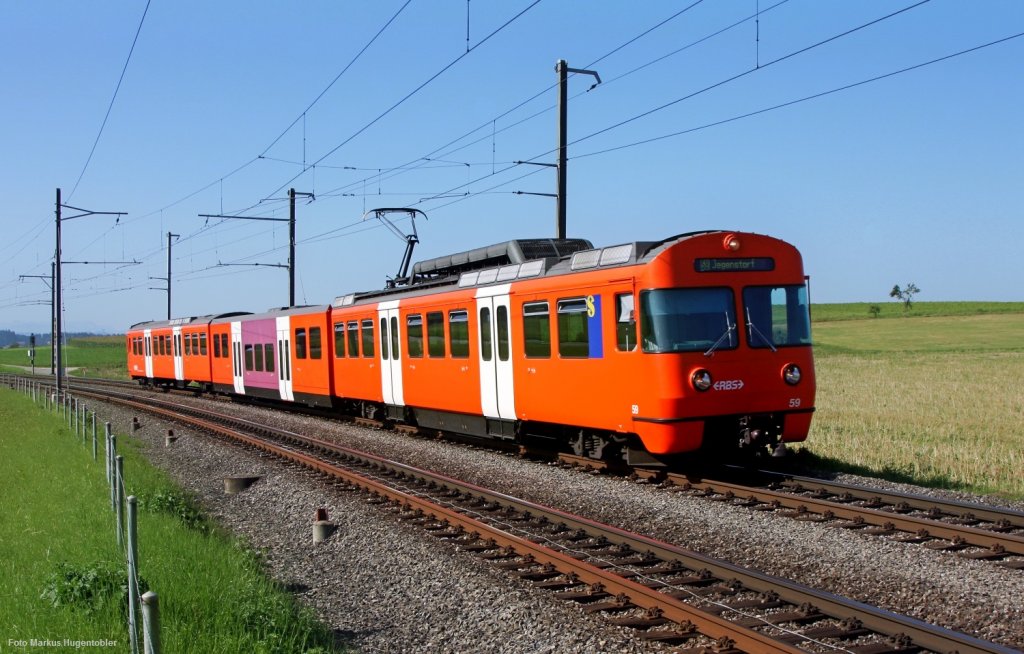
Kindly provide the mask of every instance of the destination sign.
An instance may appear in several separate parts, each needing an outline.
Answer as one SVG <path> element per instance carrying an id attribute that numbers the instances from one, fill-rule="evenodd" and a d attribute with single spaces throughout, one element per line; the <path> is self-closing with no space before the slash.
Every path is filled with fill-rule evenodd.
<path id="1" fill-rule="evenodd" d="M 695 259 L 694 267 L 696 272 L 741 272 L 772 271 L 775 267 L 774 259 L 769 257 L 757 257 L 753 258 L 701 258 Z"/>

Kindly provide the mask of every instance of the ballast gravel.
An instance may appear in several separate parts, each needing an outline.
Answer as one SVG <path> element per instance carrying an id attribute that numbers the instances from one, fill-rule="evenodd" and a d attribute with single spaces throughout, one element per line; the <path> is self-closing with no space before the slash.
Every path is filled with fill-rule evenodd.
<path id="1" fill-rule="evenodd" d="M 644 652 L 668 650 L 635 639 L 635 632 L 613 626 L 520 581 L 398 519 L 394 512 L 368 501 L 366 495 L 326 482 L 323 477 L 205 436 L 140 416 L 144 426 L 134 435 L 149 444 L 148 457 L 199 496 L 213 516 L 265 553 L 271 575 L 294 590 L 346 642 L 362 652 Z M 910 544 L 709 501 L 645 484 L 526 460 L 494 451 L 243 405 L 179 397 L 181 403 L 197 402 L 256 421 L 311 435 L 651 536 L 684 548 L 1024 651 L 1024 573 Z M 843 481 L 1001 504 L 1024 510 L 1024 505 L 844 476 Z M 339 530 L 324 543 L 312 545 L 312 523 L 315 510 L 324 506 Z M 241 474 L 262 476 L 248 491 L 235 495 L 224 494 L 222 477 Z M 116 432 L 125 432 L 133 414 L 111 406 Z M 172 426 L 180 439 L 164 448 L 163 435 Z"/>

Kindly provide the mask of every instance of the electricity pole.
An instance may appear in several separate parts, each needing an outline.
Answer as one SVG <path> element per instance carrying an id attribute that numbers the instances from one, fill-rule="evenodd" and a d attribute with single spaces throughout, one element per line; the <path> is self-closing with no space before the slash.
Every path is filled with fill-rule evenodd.
<path id="1" fill-rule="evenodd" d="M 167 285 L 166 289 L 150 287 L 150 290 L 166 290 L 167 294 L 167 321 L 171 320 L 172 316 L 172 296 L 171 292 L 172 278 L 172 237 L 178 239 L 179 235 L 167 232 L 167 274 L 166 278 L 162 277 L 151 277 L 149 279 L 165 281 Z"/>
<path id="2" fill-rule="evenodd" d="M 287 267 L 289 272 L 289 306 L 295 306 L 295 281 L 296 261 L 295 257 L 296 221 L 295 200 L 296 196 L 303 196 L 315 199 L 314 193 L 298 192 L 292 187 L 288 192 L 289 208 L 289 218 L 283 218 L 244 216 L 217 214 L 199 214 L 199 217 L 210 218 L 254 220 L 284 222 L 289 222 L 289 257 L 287 266 L 276 264 L 217 264 L 222 266 L 239 265 L 277 267 Z"/>
<path id="3" fill-rule="evenodd" d="M 55 326 L 55 321 L 56 317 L 54 311 L 54 276 L 55 262 L 51 262 L 51 276 L 39 275 L 19 275 L 19 281 L 29 278 L 37 278 L 43 280 L 51 291 L 51 298 L 50 302 L 51 310 L 51 350 L 53 347 L 53 341 Z M 54 374 L 55 359 L 51 356 L 51 367 L 50 375 Z"/>
<path id="4" fill-rule="evenodd" d="M 63 221 L 94 215 L 112 215 L 117 216 L 128 215 L 124 212 L 102 212 L 87 210 L 63 204 L 61 200 L 61 190 L 58 186 L 56 190 L 56 201 L 55 218 L 56 233 L 55 256 L 54 305 L 55 322 L 53 347 L 55 363 L 55 380 L 57 395 L 59 399 L 63 388 L 62 379 L 64 373 L 62 355 L 62 334 L 61 249 L 61 225 Z M 82 212 L 71 216 L 62 216 L 62 208 Z"/>
<path id="5" fill-rule="evenodd" d="M 556 207 L 556 238 L 561 239 L 566 238 L 567 221 L 566 216 L 567 165 L 567 103 L 568 73 L 586 74 L 594 76 L 596 80 L 591 89 L 601 83 L 600 77 L 596 71 L 570 68 L 565 60 L 558 60 L 555 69 L 559 77 L 558 120 L 558 151 Z"/>

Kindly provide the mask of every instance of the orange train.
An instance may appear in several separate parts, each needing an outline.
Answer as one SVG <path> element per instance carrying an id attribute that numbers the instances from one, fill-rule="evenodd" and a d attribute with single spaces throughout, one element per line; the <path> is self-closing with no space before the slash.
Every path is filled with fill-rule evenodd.
<path id="1" fill-rule="evenodd" d="M 129 375 L 145 384 L 199 387 L 208 391 L 330 407 L 353 414 L 443 431 L 520 441 L 550 439 L 581 456 L 657 466 L 671 456 L 703 449 L 719 453 L 747 449 L 756 451 L 806 439 L 814 407 L 815 387 L 807 286 L 799 251 L 781 240 L 752 233 L 705 231 L 674 236 L 659 242 L 636 242 L 598 249 L 582 239 L 518 240 L 416 263 L 411 276 L 383 290 L 339 296 L 331 305 L 279 308 L 260 314 L 235 313 L 135 324 L 126 335 Z"/>

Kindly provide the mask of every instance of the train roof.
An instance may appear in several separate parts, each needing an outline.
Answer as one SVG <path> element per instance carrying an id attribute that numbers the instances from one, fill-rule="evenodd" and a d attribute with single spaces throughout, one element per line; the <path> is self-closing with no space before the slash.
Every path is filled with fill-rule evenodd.
<path id="1" fill-rule="evenodd" d="M 164 320 L 144 321 L 131 325 L 130 330 L 151 329 L 191 325 L 208 324 L 217 318 L 227 316 L 244 315 L 245 312 L 235 312 L 223 314 L 212 314 L 199 316 L 181 317 L 169 320 Z"/>
<path id="2" fill-rule="evenodd" d="M 290 307 L 273 307 L 262 313 L 255 314 L 251 313 L 231 314 L 220 316 L 210 322 L 213 324 L 218 324 L 228 322 L 234 322 L 238 316 L 245 316 L 241 319 L 246 321 L 273 318 L 291 315 L 301 315 L 311 313 L 325 312 L 328 305 L 299 305 Z"/>
<path id="3" fill-rule="evenodd" d="M 411 283 L 404 286 L 338 296 L 331 306 L 340 307 L 388 297 L 414 297 L 431 293 L 445 287 L 469 288 L 521 279 L 560 275 L 591 269 L 634 265 L 648 262 L 679 241 L 710 233 L 726 233 L 721 230 L 705 230 L 681 234 L 659 241 L 638 241 L 595 249 L 590 241 L 583 239 L 520 239 L 415 263 Z"/>

